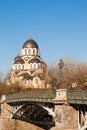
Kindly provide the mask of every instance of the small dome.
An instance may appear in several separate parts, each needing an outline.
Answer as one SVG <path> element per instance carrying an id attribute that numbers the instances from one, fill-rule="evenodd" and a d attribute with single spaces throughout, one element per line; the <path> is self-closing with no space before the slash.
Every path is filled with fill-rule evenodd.
<path id="1" fill-rule="evenodd" d="M 29 39 L 24 43 L 23 48 L 37 48 L 38 50 L 38 46 L 36 42 L 32 39 Z"/>
<path id="2" fill-rule="evenodd" d="M 38 60 L 40 59 L 34 58 L 30 60 L 29 63 L 40 63 L 42 61 Z"/>
<path id="3" fill-rule="evenodd" d="M 16 58 L 15 56 L 14 63 L 15 64 L 20 64 L 18 63 L 23 64 L 25 63 L 23 59 L 19 56 L 17 56 Z"/>

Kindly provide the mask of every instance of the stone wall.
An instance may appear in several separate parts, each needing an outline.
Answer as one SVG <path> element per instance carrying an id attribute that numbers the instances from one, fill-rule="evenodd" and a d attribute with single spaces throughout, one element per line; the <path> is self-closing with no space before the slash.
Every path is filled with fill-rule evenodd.
<path id="1" fill-rule="evenodd" d="M 64 129 L 60 128 L 57 126 L 54 127 L 49 130 L 72 130 L 74 129 Z M 79 130 L 77 128 L 75 129 L 74 130 Z"/>
<path id="2" fill-rule="evenodd" d="M 62 130 L 77 130 L 78 126 L 78 113 L 76 109 L 71 106 L 67 104 L 66 106 L 66 104 L 62 104 L 62 105 L 55 106 L 56 112 L 56 125 L 58 129 L 59 130 L 61 130 L 62 127 Z"/>
<path id="3" fill-rule="evenodd" d="M 53 99 L 55 106 L 55 125 L 57 125 L 53 128 L 51 129 L 54 130 L 78 130 L 78 112 L 72 105 L 68 104 L 67 99 L 67 90 L 63 89 L 58 89 L 60 90 L 56 90 L 56 96 L 54 100 Z"/>
<path id="4" fill-rule="evenodd" d="M 1 104 L 1 108 L 0 119 L 10 119 L 12 116 L 12 110 L 13 108 L 5 102 Z"/>
<path id="5" fill-rule="evenodd" d="M 44 130 L 39 127 L 32 124 L 27 123 L 22 121 L 9 119 L 0 119 L 0 130 Z"/>

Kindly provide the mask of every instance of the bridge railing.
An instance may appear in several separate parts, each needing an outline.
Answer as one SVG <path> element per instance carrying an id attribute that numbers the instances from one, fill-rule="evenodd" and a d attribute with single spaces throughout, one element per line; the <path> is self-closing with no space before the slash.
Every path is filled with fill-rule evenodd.
<path id="1" fill-rule="evenodd" d="M 17 93 L 8 95 L 6 98 L 8 103 L 11 102 L 27 101 L 33 101 L 37 102 L 35 101 L 40 102 L 53 102 L 53 100 L 56 96 L 56 91 L 54 90 L 32 90 L 34 91 L 29 90 L 31 91 L 21 92 Z M 68 103 L 73 104 L 87 104 L 87 90 L 67 90 L 67 99 Z"/>
<path id="2" fill-rule="evenodd" d="M 68 90 L 67 93 L 67 97 L 68 103 L 77 104 L 87 104 L 87 90 Z"/>
<path id="3" fill-rule="evenodd" d="M 7 99 L 7 102 L 14 102 L 17 101 L 15 102 L 20 101 L 41 101 L 52 102 L 52 99 L 55 98 L 56 92 L 53 90 L 41 90 L 37 91 L 39 90 L 35 90 L 33 91 L 21 92 L 13 94 L 8 95 L 6 99 Z"/>

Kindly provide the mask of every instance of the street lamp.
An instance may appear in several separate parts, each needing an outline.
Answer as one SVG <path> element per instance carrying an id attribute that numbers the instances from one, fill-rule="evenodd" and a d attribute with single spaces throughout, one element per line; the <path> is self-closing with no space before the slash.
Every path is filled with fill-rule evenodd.
<path id="1" fill-rule="evenodd" d="M 64 63 L 62 59 L 60 59 L 58 65 L 60 72 L 60 87 L 62 90 L 62 70 L 64 66 Z"/>

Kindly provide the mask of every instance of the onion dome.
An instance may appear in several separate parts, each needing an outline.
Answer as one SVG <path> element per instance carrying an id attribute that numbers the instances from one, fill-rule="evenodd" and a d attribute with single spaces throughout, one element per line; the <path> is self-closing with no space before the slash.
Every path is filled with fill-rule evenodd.
<path id="1" fill-rule="evenodd" d="M 36 42 L 32 39 L 28 39 L 23 45 L 23 48 L 34 48 L 38 49 L 38 46 Z"/>
<path id="2" fill-rule="evenodd" d="M 17 56 L 16 58 L 15 56 L 14 63 L 15 64 L 24 64 L 25 63 L 23 59 L 19 56 Z"/>

